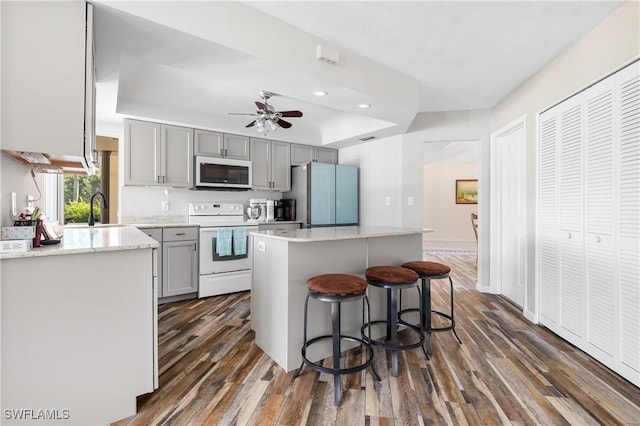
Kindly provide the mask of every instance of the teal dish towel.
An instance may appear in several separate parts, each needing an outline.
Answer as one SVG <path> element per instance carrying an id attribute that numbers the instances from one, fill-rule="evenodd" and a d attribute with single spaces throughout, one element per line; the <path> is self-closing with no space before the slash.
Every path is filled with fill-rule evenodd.
<path id="1" fill-rule="evenodd" d="M 245 255 L 247 252 L 247 232 L 245 227 L 236 227 L 232 228 L 233 238 L 233 251 L 236 256 L 241 255 Z"/>
<path id="2" fill-rule="evenodd" d="M 228 256 L 232 254 L 232 234 L 233 236 L 232 228 L 227 228 L 223 227 L 217 229 L 216 248 L 216 254 L 219 256 Z"/>

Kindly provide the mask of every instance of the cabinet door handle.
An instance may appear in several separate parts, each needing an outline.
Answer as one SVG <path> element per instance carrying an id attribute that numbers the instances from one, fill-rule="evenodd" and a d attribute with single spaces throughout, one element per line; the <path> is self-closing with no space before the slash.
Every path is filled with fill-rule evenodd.
<path id="1" fill-rule="evenodd" d="M 196 252 L 197 250 L 197 243 L 194 243 L 193 246 L 193 251 Z"/>
<path id="2" fill-rule="evenodd" d="M 160 183 L 161 183 L 161 177 L 159 174 L 157 177 L 157 182 Z"/>
<path id="3" fill-rule="evenodd" d="M 572 238 L 572 234 L 571 233 L 567 233 L 567 238 L 570 239 Z"/>
<path id="4" fill-rule="evenodd" d="M 183 236 L 187 234 L 185 233 L 177 233 L 174 235 L 179 236 Z"/>
<path id="5" fill-rule="evenodd" d="M 597 243 L 601 242 L 601 238 L 600 236 L 596 236 L 595 238 L 595 242 Z"/>

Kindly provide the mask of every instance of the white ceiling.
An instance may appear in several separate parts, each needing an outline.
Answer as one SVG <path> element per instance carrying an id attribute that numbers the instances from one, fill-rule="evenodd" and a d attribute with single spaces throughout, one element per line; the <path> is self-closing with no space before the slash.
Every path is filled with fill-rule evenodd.
<path id="1" fill-rule="evenodd" d="M 383 137 L 404 132 L 419 112 L 479 109 L 490 108 L 623 3 L 610 1 L 528 2 L 502 1 L 487 2 L 429 1 L 333 1 L 235 2 L 231 4 L 204 2 L 145 2 L 137 4 L 103 1 L 96 4 L 95 23 L 98 106 L 98 125 L 120 121 L 123 116 L 133 116 L 255 136 L 253 129 L 244 129 L 252 117 L 226 116 L 226 112 L 253 112 L 260 89 L 279 93 L 269 101 L 279 110 L 301 109 L 305 116 L 290 119 L 294 127 L 268 134 L 268 138 L 312 144 L 327 144 L 338 147 L 357 142 L 363 136 Z M 338 65 L 306 63 L 299 53 L 305 44 L 330 46 L 341 53 Z M 208 16 L 213 27 L 225 25 L 221 11 L 228 11 L 230 40 L 206 33 Z M 327 89 L 330 94 L 322 99 L 312 96 L 312 90 Z M 245 15 L 254 20 L 251 25 L 233 20 Z M 361 102 L 373 104 L 369 110 L 359 110 L 355 105 Z M 171 19 L 178 13 L 189 25 Z"/>

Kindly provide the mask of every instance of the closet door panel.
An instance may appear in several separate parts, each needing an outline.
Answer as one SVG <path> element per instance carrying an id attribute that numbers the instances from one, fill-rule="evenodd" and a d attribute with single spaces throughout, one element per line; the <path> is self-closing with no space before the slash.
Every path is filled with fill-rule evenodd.
<path id="1" fill-rule="evenodd" d="M 640 247 L 640 63 L 637 61 L 617 74 L 616 86 L 619 94 L 620 112 L 617 123 L 619 135 L 619 184 L 618 207 L 619 211 L 618 234 L 618 258 L 620 273 L 620 297 L 619 301 L 620 329 L 620 359 L 622 374 L 634 383 L 640 386 L 640 308 Z"/>
<path id="2" fill-rule="evenodd" d="M 616 136 L 614 123 L 617 112 L 615 98 L 615 74 L 584 91 L 584 106 L 585 186 L 585 253 L 586 257 L 587 325 L 586 342 L 589 350 L 595 357 L 608 365 L 613 366 L 615 359 L 618 323 L 616 314 L 618 295 L 618 275 L 615 256 L 614 227 L 617 214 L 615 203 L 615 160 L 617 153 L 615 144 Z"/>
<path id="3" fill-rule="evenodd" d="M 583 342 L 585 334 L 586 308 L 585 276 L 584 261 L 583 233 L 562 231 L 563 238 L 560 242 L 560 299 L 559 328 L 558 333 L 567 340 L 579 347 L 583 346 Z"/>
<path id="4" fill-rule="evenodd" d="M 559 321 L 559 334 L 579 347 L 584 344 L 586 316 L 586 295 L 584 241 L 584 180 L 583 93 L 579 93 L 566 101 L 559 105 L 559 204 L 560 230 L 559 235 L 560 245 L 559 262 L 560 282 Z"/>
<path id="5" fill-rule="evenodd" d="M 578 94 L 561 104 L 559 133 L 560 143 L 560 194 L 560 226 L 562 230 L 579 232 L 583 231 L 583 199 L 584 195 L 583 166 L 583 118 L 582 95 Z"/>
<path id="6" fill-rule="evenodd" d="M 558 108 L 553 108 L 540 115 L 539 178 L 539 258 L 540 314 L 540 322 L 553 331 L 557 330 L 559 303 L 559 249 L 558 234 L 559 230 L 558 185 L 558 121 L 557 114 Z"/>

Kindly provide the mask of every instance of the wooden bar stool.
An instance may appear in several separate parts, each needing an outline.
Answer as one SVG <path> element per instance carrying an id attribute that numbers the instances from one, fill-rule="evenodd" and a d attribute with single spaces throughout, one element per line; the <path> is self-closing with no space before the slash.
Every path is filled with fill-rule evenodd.
<path id="1" fill-rule="evenodd" d="M 375 266 L 366 269 L 365 274 L 369 285 L 385 289 L 387 292 L 387 320 L 371 321 L 367 324 L 369 327 L 374 324 L 386 324 L 386 339 L 389 343 L 371 340 L 371 344 L 381 347 L 392 352 L 392 376 L 398 377 L 398 352 L 416 348 L 423 344 L 425 338 L 423 327 L 409 324 L 402 324 L 406 327 L 415 331 L 419 334 L 419 340 L 412 343 L 400 344 L 398 340 L 398 329 L 399 325 L 398 318 L 399 297 L 402 289 L 411 288 L 416 288 L 420 296 L 420 289 L 418 285 L 418 274 L 412 270 L 396 266 Z M 422 298 L 419 297 L 420 303 L 420 311 L 422 314 Z"/>
<path id="2" fill-rule="evenodd" d="M 332 374 L 334 378 L 334 405 L 341 405 L 341 375 L 354 373 L 365 369 L 370 365 L 376 381 L 380 379 L 372 364 L 373 358 L 373 350 L 370 343 L 370 325 L 368 329 L 368 338 L 359 338 L 342 334 L 340 325 L 341 319 L 341 303 L 359 300 L 363 301 L 362 321 L 363 325 L 361 331 L 366 327 L 364 317 L 366 301 L 367 322 L 370 318 L 370 310 L 368 298 L 366 294 L 367 282 L 358 276 L 346 274 L 325 274 L 311 277 L 307 282 L 308 293 L 305 301 L 304 318 L 304 340 L 301 352 L 303 362 L 293 378 L 297 377 L 305 364 L 313 369 L 322 373 Z M 307 335 L 308 305 L 309 298 L 331 303 L 332 334 L 320 336 L 308 340 Z M 341 340 L 354 341 L 367 348 L 367 359 L 359 365 L 340 368 Z M 308 359 L 306 355 L 307 349 L 310 345 L 328 339 L 332 339 L 333 364 L 332 368 L 325 367 Z"/>
<path id="3" fill-rule="evenodd" d="M 446 265 L 440 263 L 429 261 L 410 261 L 402 264 L 402 267 L 410 269 L 416 272 L 420 277 L 422 281 L 422 290 L 423 304 L 424 308 L 420 315 L 422 326 L 427 334 L 427 353 L 432 354 L 431 333 L 451 330 L 460 344 L 463 344 L 456 332 L 455 327 L 456 326 L 454 312 L 454 292 L 453 283 L 450 274 L 450 268 Z M 431 280 L 436 279 L 448 279 L 450 284 L 450 313 L 446 313 L 431 309 Z M 449 324 L 443 327 L 432 328 L 431 314 L 436 314 L 449 320 Z M 416 311 L 416 309 L 407 309 L 399 311 L 400 318 L 405 313 L 412 311 Z M 404 324 L 407 322 L 400 321 Z"/>

